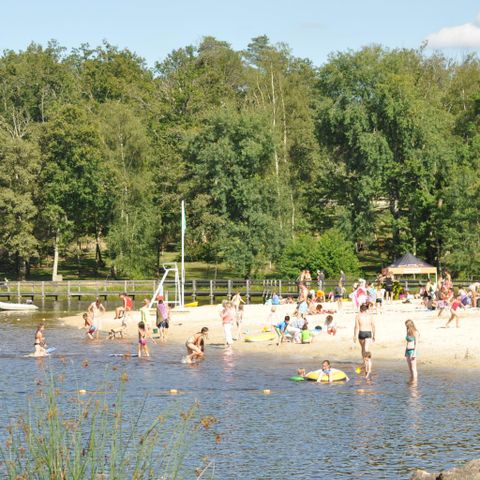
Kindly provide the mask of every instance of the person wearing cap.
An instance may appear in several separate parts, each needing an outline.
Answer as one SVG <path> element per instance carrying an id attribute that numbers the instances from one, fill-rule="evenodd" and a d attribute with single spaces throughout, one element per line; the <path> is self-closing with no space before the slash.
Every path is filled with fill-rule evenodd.
<path id="1" fill-rule="evenodd" d="M 287 316 L 285 316 L 284 321 L 281 322 L 274 326 L 275 332 L 276 332 L 278 336 L 277 345 L 278 345 L 283 342 L 286 338 L 286 333 L 290 323 L 290 318 L 287 314 Z"/>

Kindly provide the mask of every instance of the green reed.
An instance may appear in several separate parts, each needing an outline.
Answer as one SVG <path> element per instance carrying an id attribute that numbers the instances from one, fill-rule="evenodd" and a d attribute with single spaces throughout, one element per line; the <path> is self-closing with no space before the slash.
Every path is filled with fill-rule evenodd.
<path id="1" fill-rule="evenodd" d="M 0 440 L 0 477 L 12 480 L 142 480 L 153 479 L 172 480 L 186 478 L 205 478 L 206 473 L 213 478 L 212 462 L 205 458 L 197 469 L 186 466 L 186 457 L 197 438 L 196 433 L 210 431 L 210 427 L 217 422 L 214 417 L 200 417 L 197 403 L 181 413 L 156 416 L 145 428 L 146 399 L 139 405 L 135 405 L 136 413 L 127 419 L 124 410 L 123 396 L 128 377 L 124 372 L 115 386 L 117 392 L 113 398 L 109 395 L 102 396 L 78 393 L 69 397 L 60 393 L 53 375 L 48 378 L 46 388 L 40 388 L 35 397 L 30 400 L 26 415 L 19 414 L 7 427 L 5 438 Z"/>

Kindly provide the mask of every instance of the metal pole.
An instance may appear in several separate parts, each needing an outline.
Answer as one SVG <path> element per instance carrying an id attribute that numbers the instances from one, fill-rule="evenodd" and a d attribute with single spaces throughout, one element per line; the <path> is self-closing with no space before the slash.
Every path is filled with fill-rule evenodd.
<path id="1" fill-rule="evenodd" d="M 180 306 L 184 308 L 184 300 L 185 278 L 184 255 L 185 229 L 186 231 L 185 205 L 184 199 L 181 202 L 181 275 L 180 298 Z"/>

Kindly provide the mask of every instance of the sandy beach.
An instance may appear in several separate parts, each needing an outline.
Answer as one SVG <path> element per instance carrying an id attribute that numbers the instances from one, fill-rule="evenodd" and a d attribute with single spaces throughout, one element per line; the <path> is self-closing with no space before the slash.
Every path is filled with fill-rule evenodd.
<path id="1" fill-rule="evenodd" d="M 480 348 L 477 337 L 480 312 L 476 309 L 460 310 L 461 325 L 459 329 L 454 326 L 443 328 L 449 316 L 449 311 L 445 311 L 440 319 L 437 311 L 428 311 L 417 301 L 411 304 L 403 304 L 399 300 L 385 305 L 383 313 L 374 315 L 376 322 L 376 341 L 371 348 L 374 360 L 403 362 L 405 345 L 405 320 L 413 319 L 420 333 L 418 356 L 419 366 L 424 365 L 443 368 L 474 368 L 480 366 Z M 330 358 L 334 361 L 344 361 L 361 362 L 360 345 L 353 343 L 353 334 L 355 314 L 351 302 L 345 302 L 342 311 L 334 315 L 337 326 L 337 334 L 333 337 L 323 332 L 316 336 L 313 344 L 304 344 L 284 343 L 279 346 L 273 341 L 250 343 L 243 340 L 235 342 L 233 349 L 242 352 L 259 352 L 272 355 L 290 355 L 301 360 Z M 210 330 L 207 347 L 208 358 L 208 344 L 224 344 L 223 329 L 219 314 L 220 305 L 185 308 L 181 311 L 172 310 L 172 318 L 167 342 L 179 345 L 179 353 L 183 354 L 183 344 L 188 336 L 207 326 Z M 265 305 L 246 305 L 242 330 L 245 334 L 250 335 L 261 332 L 263 327 L 267 325 L 271 306 Z M 99 341 L 113 342 L 118 340 L 105 340 L 106 334 L 110 328 L 119 328 L 119 321 L 113 319 L 114 312 L 105 312 L 102 317 L 102 332 Z M 138 310 L 130 313 L 128 321 L 128 338 L 135 344 L 137 340 L 136 325 L 140 317 Z M 79 328 L 83 322 L 80 314 L 62 318 L 66 325 Z M 322 325 L 326 315 L 309 315 L 309 326 Z M 293 313 L 294 305 L 280 305 L 277 309 L 279 317 Z M 151 345 L 152 356 L 163 345 Z M 335 309 L 336 304 L 324 304 L 325 309 Z"/>

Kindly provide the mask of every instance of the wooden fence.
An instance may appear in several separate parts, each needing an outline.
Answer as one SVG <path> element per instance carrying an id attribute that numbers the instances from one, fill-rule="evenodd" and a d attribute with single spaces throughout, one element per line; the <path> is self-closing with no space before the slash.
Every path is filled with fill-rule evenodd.
<path id="1" fill-rule="evenodd" d="M 124 292 L 135 298 L 151 298 L 158 285 L 158 280 L 112 280 L 80 281 L 63 281 L 59 282 L 41 281 L 1 282 L 0 287 L 0 299 L 15 300 L 29 299 L 33 300 L 60 299 L 88 299 L 97 297 L 105 299 L 117 296 Z M 189 280 L 185 282 L 185 302 L 194 301 L 203 299 L 212 304 L 219 299 L 230 298 L 239 291 L 248 303 L 255 298 L 264 300 L 271 297 L 274 292 L 281 296 L 298 296 L 298 287 L 296 281 L 276 279 L 228 280 L 221 279 L 219 280 Z M 175 289 L 174 281 L 165 281 L 164 286 L 164 293 L 173 300 Z M 411 291 L 418 289 L 421 283 L 419 280 L 403 280 L 399 281 L 404 286 L 407 281 Z M 326 280 L 323 289 L 328 292 L 334 289 L 336 281 Z M 317 281 L 311 281 L 309 288 L 317 289 Z M 348 278 L 346 284 L 347 290 L 354 280 Z M 458 285 L 467 284 L 464 282 L 454 282 Z"/>

